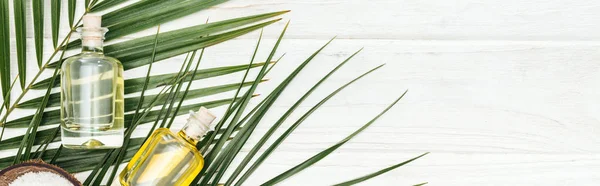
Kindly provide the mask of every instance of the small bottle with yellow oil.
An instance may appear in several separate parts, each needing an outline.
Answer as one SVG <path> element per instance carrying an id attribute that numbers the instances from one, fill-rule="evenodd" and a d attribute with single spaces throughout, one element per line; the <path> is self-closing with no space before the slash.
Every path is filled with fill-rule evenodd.
<path id="1" fill-rule="evenodd" d="M 190 115 L 185 126 L 176 134 L 167 128 L 159 128 L 151 135 L 120 174 L 120 183 L 124 186 L 144 186 L 167 185 L 189 185 L 202 169 L 204 164 L 204 159 L 202 155 L 195 146 L 198 142 L 209 130 L 213 121 L 216 117 L 212 114 L 204 106 L 197 112 L 190 111 Z"/>

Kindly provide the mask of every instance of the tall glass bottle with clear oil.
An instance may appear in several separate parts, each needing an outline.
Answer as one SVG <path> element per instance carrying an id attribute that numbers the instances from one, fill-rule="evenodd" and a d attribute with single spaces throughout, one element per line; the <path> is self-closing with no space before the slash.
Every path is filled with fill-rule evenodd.
<path id="1" fill-rule="evenodd" d="M 101 27 L 101 16 L 87 15 L 83 19 L 83 27 L 78 29 L 82 40 L 82 53 L 67 59 L 61 64 L 61 131 L 62 143 L 65 148 L 78 149 L 96 149 L 119 148 L 123 145 L 124 101 L 124 85 L 122 64 L 118 60 L 103 55 L 103 38 L 108 29 Z"/>
<path id="2" fill-rule="evenodd" d="M 190 116 L 185 126 L 176 134 L 167 128 L 158 128 L 145 142 L 120 174 L 120 183 L 124 186 L 142 186 L 173 185 L 182 186 L 189 185 L 202 169 L 204 164 L 204 160 L 202 155 L 195 146 L 203 135 L 210 129 L 210 125 L 215 118 L 206 108 L 202 107 L 197 113 L 190 111 Z"/>

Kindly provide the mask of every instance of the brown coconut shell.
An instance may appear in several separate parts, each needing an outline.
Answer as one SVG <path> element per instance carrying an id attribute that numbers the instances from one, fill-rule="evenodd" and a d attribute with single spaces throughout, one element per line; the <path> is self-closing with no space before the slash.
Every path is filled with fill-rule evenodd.
<path id="1" fill-rule="evenodd" d="M 63 169 L 57 166 L 46 163 L 41 160 L 31 160 L 22 163 L 10 166 L 0 171 L 0 186 L 7 186 L 18 178 L 18 177 L 31 172 L 48 172 L 57 174 L 66 179 L 70 182 L 75 186 L 82 186 L 82 184 L 72 175 Z"/>

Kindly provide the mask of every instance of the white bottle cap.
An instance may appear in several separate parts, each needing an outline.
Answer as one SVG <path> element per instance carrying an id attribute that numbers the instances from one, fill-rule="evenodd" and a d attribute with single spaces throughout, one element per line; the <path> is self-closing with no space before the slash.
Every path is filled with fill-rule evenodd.
<path id="1" fill-rule="evenodd" d="M 208 132 L 211 128 L 211 124 L 215 119 L 216 118 L 207 108 L 203 107 L 201 107 L 198 112 L 196 112 L 190 111 L 190 115 L 185 126 L 184 126 L 182 130 L 184 131 L 186 135 L 196 140 L 198 140 Z"/>

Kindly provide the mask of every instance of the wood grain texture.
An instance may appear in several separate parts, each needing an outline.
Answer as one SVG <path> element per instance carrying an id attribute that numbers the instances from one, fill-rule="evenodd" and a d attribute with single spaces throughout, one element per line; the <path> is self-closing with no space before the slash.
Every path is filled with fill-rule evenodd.
<path id="1" fill-rule="evenodd" d="M 288 53 L 257 92 L 266 94 L 307 57 L 334 35 L 339 37 L 312 62 L 274 105 L 275 109 L 266 116 L 249 143 L 254 143 L 289 106 L 333 67 L 361 47 L 366 48 L 313 94 L 282 126 L 287 127 L 329 92 L 370 68 L 385 63 L 385 67 L 348 88 L 332 99 L 301 125 L 247 183 L 257 185 L 301 162 L 306 158 L 335 143 L 361 126 L 408 88 L 408 95 L 376 123 L 323 161 L 286 181 L 281 185 L 329 185 L 355 178 L 400 162 L 427 151 L 432 154 L 367 182 L 362 185 L 408 185 L 427 182 L 431 185 L 598 185 L 600 166 L 600 105 L 600 48 L 599 3 L 594 1 L 487 1 L 461 0 L 455 1 L 433 0 L 418 1 L 400 0 L 363 1 L 359 0 L 335 1 L 234 0 L 201 13 L 191 15 L 162 26 L 166 30 L 187 26 L 207 17 L 214 21 L 262 12 L 292 9 L 284 18 L 293 20 L 279 51 Z M 207 49 L 201 68 L 248 63 L 258 34 L 254 33 Z M 266 28 L 264 44 L 257 59 L 264 59 L 283 23 Z M 157 63 L 153 73 L 175 72 L 184 57 L 181 56 Z M 198 81 L 192 87 L 202 87 L 222 83 L 239 81 L 241 74 Z M 142 67 L 126 72 L 126 78 L 143 76 L 146 69 Z M 177 130 L 186 119 L 180 116 L 172 128 Z M 14 136 L 23 130 L 7 129 L 7 137 Z M 225 98 L 232 93 L 225 93 L 201 99 Z M 154 30 L 150 29 L 137 35 L 151 35 Z M 12 155 L 13 151 L 2 151 L 0 155 Z M 41 92 L 34 92 L 26 97 L 34 97 Z M 222 114 L 223 107 L 214 111 Z M 22 111 L 14 116 L 32 112 Z M 34 59 L 33 52 L 27 59 Z M 77 177 L 84 178 L 85 172 Z"/>

